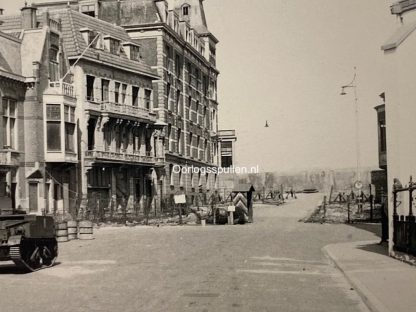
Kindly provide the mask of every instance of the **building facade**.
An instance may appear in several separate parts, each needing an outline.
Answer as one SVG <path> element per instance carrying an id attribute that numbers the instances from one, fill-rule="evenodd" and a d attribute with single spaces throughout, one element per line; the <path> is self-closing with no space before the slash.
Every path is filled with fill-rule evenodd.
<path id="1" fill-rule="evenodd" d="M 155 95 L 152 108 L 160 122 L 166 124 L 164 146 L 166 162 L 163 171 L 163 177 L 159 184 L 165 196 L 180 191 L 193 192 L 197 189 L 212 190 L 217 186 L 217 176 L 213 174 L 205 175 L 193 172 L 183 172 L 179 169 L 186 167 L 196 167 L 219 166 L 217 80 L 219 73 L 216 67 L 216 46 L 218 41 L 208 29 L 202 0 L 145 0 L 141 1 L 129 0 L 108 0 L 80 1 L 37 4 L 40 10 L 54 10 L 68 5 L 74 10 L 123 27 L 132 41 L 139 48 L 141 59 L 154 69 L 161 78 L 154 86 Z"/>
<path id="2" fill-rule="evenodd" d="M 2 87 L 4 122 L 9 126 L 4 138 L 5 158 L 12 160 L 2 167 L 2 180 L 7 189 L 4 193 L 16 200 L 14 206 L 19 205 L 30 212 L 55 211 L 77 213 L 80 207 L 82 211 L 125 207 L 128 211 L 162 208 L 165 199 L 179 192 L 207 192 L 218 187 L 218 175 L 199 169 L 220 166 L 220 139 L 224 144 L 224 162 L 230 163 L 226 145 L 235 141 L 235 137 L 218 136 L 218 114 L 216 52 L 217 39 L 208 29 L 202 0 L 74 0 L 32 4 L 22 9 L 20 16 L 0 16 L 0 30 L 11 46 L 16 45 L 19 52 L 19 65 L 8 74 L 9 83 L 21 84 L 21 94 L 9 95 L 6 87 Z M 17 123 L 23 131 L 16 130 L 16 149 L 9 145 L 10 129 L 14 116 L 6 115 L 13 111 L 14 104 Z M 6 46 L 7 54 L 14 50 Z"/>
<path id="3" fill-rule="evenodd" d="M 393 193 L 395 190 L 412 186 L 411 176 L 416 177 L 416 165 L 415 160 L 416 146 L 413 134 L 414 130 L 414 118 L 416 111 L 414 103 L 416 99 L 416 91 L 412 83 L 416 77 L 416 65 L 413 56 L 416 51 L 416 1 L 399 1 L 391 6 L 391 12 L 398 17 L 398 27 L 382 47 L 385 59 L 385 118 L 387 130 L 386 135 L 386 152 L 387 180 L 389 201 L 389 238 L 389 252 L 394 255 L 399 248 L 400 235 L 406 231 L 407 226 L 401 227 L 406 224 L 414 228 L 413 205 L 413 197 L 406 192 L 397 194 L 397 198 Z M 416 236 L 403 237 L 404 241 L 416 243 Z"/>
<path id="4" fill-rule="evenodd" d="M 2 90 L 3 110 L 3 120 L 10 129 L 15 116 L 21 116 L 21 128 L 15 132 L 20 136 L 15 138 L 17 151 L 21 149 L 25 159 L 20 161 L 17 171 L 17 204 L 28 211 L 36 213 L 52 211 L 78 213 L 77 209 L 88 210 L 124 209 L 137 211 L 160 206 L 160 181 L 164 171 L 164 132 L 165 124 L 158 121 L 153 104 L 153 84 L 160 79 L 156 72 L 142 61 L 138 45 L 132 42 L 123 28 L 67 8 L 51 11 L 40 11 L 34 6 L 23 8 L 21 16 L 1 18 L 0 30 L 9 33 L 1 35 L 17 42 L 22 71 L 23 95 L 14 95 Z M 10 162 L 3 169 L 11 194 L 13 193 L 14 169 Z M 7 129 L 7 149 L 13 149 L 11 131 Z M 11 47 L 6 47 L 7 51 L 12 52 Z M 17 105 L 23 109 L 12 109 Z"/>

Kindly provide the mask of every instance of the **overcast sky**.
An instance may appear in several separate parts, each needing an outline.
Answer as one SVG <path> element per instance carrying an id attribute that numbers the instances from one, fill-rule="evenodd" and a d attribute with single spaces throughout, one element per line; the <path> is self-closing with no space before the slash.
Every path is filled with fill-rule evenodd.
<path id="1" fill-rule="evenodd" d="M 221 73 L 219 83 L 220 127 L 224 129 L 236 129 L 238 137 L 236 153 L 238 165 L 258 165 L 262 171 L 271 170 L 283 171 L 297 169 L 324 167 L 329 168 L 354 168 L 356 164 L 355 146 L 354 98 L 352 93 L 340 97 L 341 85 L 349 83 L 353 76 L 353 67 L 357 66 L 361 161 L 363 166 L 377 166 L 377 133 L 376 114 L 373 108 L 382 102 L 378 96 L 383 90 L 383 54 L 380 47 L 399 25 L 388 9 L 392 0 L 205 0 L 204 2 L 209 29 L 219 38 L 217 64 Z M 0 7 L 5 8 L 7 13 L 18 12 L 24 1 L 0 0 Z M 270 128 L 263 127 L 267 119 Z"/>

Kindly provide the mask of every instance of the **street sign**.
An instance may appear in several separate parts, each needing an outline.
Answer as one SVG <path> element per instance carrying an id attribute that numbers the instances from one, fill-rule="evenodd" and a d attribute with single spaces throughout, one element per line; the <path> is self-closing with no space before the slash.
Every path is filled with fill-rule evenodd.
<path id="1" fill-rule="evenodd" d="M 228 212 L 235 212 L 235 206 L 228 206 Z"/>
<path id="2" fill-rule="evenodd" d="M 180 194 L 182 195 L 175 195 L 174 198 L 175 204 L 186 204 L 186 199 L 185 194 Z"/>
<path id="3" fill-rule="evenodd" d="M 362 182 L 360 181 L 356 181 L 354 184 L 355 188 L 359 190 L 361 190 L 363 186 Z"/>

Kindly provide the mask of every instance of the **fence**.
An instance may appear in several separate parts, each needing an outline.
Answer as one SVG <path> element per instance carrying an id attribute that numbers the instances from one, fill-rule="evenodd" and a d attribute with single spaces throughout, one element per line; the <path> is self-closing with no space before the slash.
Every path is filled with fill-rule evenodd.
<path id="1" fill-rule="evenodd" d="M 416 189 L 416 183 L 412 183 L 412 176 L 410 179 L 409 186 L 404 188 L 393 189 L 393 234 L 394 250 L 401 251 L 416 256 L 416 219 L 413 213 L 413 193 Z M 408 215 L 399 215 L 397 211 L 399 206 L 401 203 L 398 199 L 398 195 L 401 193 L 407 193 L 409 200 Z"/>

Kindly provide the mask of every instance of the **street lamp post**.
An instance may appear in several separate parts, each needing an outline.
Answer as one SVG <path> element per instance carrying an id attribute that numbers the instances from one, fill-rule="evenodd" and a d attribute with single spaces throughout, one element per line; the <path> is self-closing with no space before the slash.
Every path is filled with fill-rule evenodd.
<path id="1" fill-rule="evenodd" d="M 358 108 L 357 83 L 357 78 L 356 67 L 354 67 L 354 76 L 351 82 L 348 84 L 341 86 L 342 90 L 340 94 L 341 95 L 346 95 L 345 89 L 352 88 L 354 91 L 354 95 L 355 115 L 355 133 L 356 153 L 357 179 L 356 184 L 361 184 L 360 167 L 360 152 L 359 133 L 359 129 Z"/>

